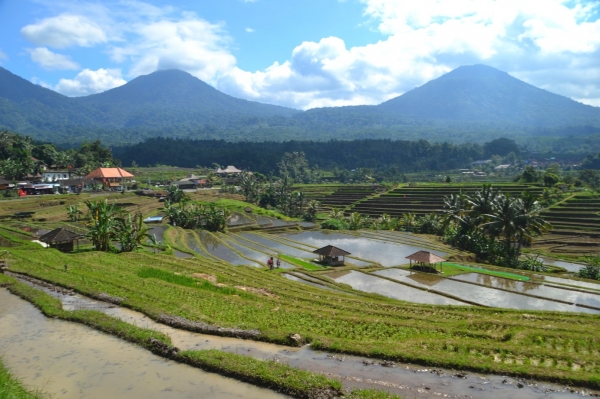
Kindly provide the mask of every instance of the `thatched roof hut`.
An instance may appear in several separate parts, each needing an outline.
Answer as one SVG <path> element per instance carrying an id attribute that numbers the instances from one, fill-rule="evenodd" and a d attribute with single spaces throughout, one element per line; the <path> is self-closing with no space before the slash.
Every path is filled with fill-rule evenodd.
<path id="1" fill-rule="evenodd" d="M 49 245 L 50 248 L 55 248 L 62 252 L 72 252 L 74 248 L 73 242 L 85 237 L 81 235 L 62 228 L 57 228 L 44 235 L 39 238 L 39 241 L 43 242 Z"/>
<path id="2" fill-rule="evenodd" d="M 442 268 L 442 263 L 446 261 L 446 260 L 435 254 L 428 251 L 419 251 L 406 257 L 406 259 L 410 259 L 410 267 L 413 268 L 413 261 L 420 265 L 421 268 L 427 269 L 427 267 L 433 271 L 437 272 L 435 264 L 440 263 L 440 268 Z M 424 266 L 427 264 L 429 266 Z"/>
<path id="3" fill-rule="evenodd" d="M 325 246 L 312 252 L 319 255 L 319 261 L 323 263 L 327 264 L 331 266 L 335 266 L 344 265 L 346 255 L 350 255 L 351 253 L 331 245 Z M 343 258 L 340 260 L 339 258 Z"/>

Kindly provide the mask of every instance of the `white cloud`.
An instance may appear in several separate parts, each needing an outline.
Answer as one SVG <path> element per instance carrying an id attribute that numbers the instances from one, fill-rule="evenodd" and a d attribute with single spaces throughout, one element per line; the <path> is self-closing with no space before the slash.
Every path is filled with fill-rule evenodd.
<path id="1" fill-rule="evenodd" d="M 428 0 L 405 2 L 394 0 L 363 0 L 366 15 L 386 38 L 370 45 L 347 48 L 340 38 L 326 38 L 317 42 L 304 42 L 293 50 L 290 60 L 282 63 L 275 63 L 265 70 L 252 73 L 235 68 L 220 78 L 218 87 L 231 94 L 255 100 L 302 108 L 359 104 L 376 104 L 403 93 L 459 66 L 480 63 L 488 64 L 508 72 L 530 83 L 589 104 L 597 104 L 600 97 L 600 79 L 597 72 L 600 68 L 600 20 L 594 20 L 593 14 L 600 11 L 599 3 L 556 0 Z"/>
<path id="2" fill-rule="evenodd" d="M 0 50 L 0 64 L 1 66 L 1 62 L 7 60 L 8 58 L 8 56 Z"/>
<path id="3" fill-rule="evenodd" d="M 111 51 L 112 59 L 116 62 L 130 61 L 132 66 L 128 74 L 133 77 L 153 72 L 159 69 L 182 69 L 207 82 L 214 82 L 223 71 L 227 71 L 235 65 L 236 59 L 227 49 L 228 39 L 224 32 L 223 27 L 219 24 L 213 24 L 189 14 L 183 19 L 176 21 L 165 19 L 152 22 L 137 24 L 131 28 L 137 36 L 126 45 L 114 47 Z"/>
<path id="4" fill-rule="evenodd" d="M 136 0 L 92 3 L 55 0 L 62 5 L 64 14 L 22 28 L 23 35 L 39 45 L 55 47 L 105 45 L 104 50 L 131 78 L 160 69 L 175 68 L 182 69 L 232 95 L 258 101 L 305 109 L 314 107 L 365 104 L 376 104 L 403 93 L 461 65 L 484 63 L 505 71 L 532 84 L 589 104 L 599 104 L 600 94 L 600 3 L 580 0 L 424 0 L 420 1 L 362 0 L 365 16 L 383 36 L 380 41 L 363 46 L 347 47 L 343 39 L 334 37 L 299 44 L 291 53 L 288 60 L 274 63 L 262 71 L 251 72 L 240 69 L 229 47 L 231 42 L 224 24 L 209 22 L 192 13 L 183 12 L 173 7 L 159 7 Z M 92 89 L 75 78 L 58 84 L 64 92 L 79 95 L 104 89 Z M 109 79 L 122 79 L 120 74 Z"/>
<path id="5" fill-rule="evenodd" d="M 55 91 L 68 96 L 81 96 L 98 93 L 123 85 L 127 82 L 122 78 L 120 69 L 105 69 L 101 68 L 96 70 L 85 69 L 76 75 L 75 79 L 60 79 L 59 83 L 54 88 Z"/>
<path id="6" fill-rule="evenodd" d="M 21 32 L 24 37 L 31 42 L 39 46 L 46 46 L 58 48 L 65 48 L 75 45 L 85 47 L 89 47 L 99 43 L 103 43 L 107 41 L 107 37 L 102 28 L 84 16 L 64 14 L 58 16 L 44 19 L 35 24 L 28 25 L 22 28 Z"/>
<path id="7" fill-rule="evenodd" d="M 60 54 L 55 53 L 51 51 L 44 47 L 39 47 L 34 49 L 26 49 L 29 53 L 32 60 L 33 61 L 41 66 L 45 69 L 50 70 L 75 70 L 80 68 L 78 64 L 69 58 L 71 57 Z"/>

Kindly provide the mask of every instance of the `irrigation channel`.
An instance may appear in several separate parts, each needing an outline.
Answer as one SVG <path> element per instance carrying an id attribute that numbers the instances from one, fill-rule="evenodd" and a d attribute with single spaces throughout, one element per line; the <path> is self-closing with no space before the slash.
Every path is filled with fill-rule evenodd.
<path id="1" fill-rule="evenodd" d="M 31 304 L 11 294 L 5 289 L 0 289 L 0 352 L 6 365 L 26 386 L 43 390 L 57 398 L 111 397 L 144 398 L 284 398 L 285 396 L 247 384 L 158 357 L 136 346 L 78 324 L 46 318 Z M 297 348 L 239 339 L 219 337 L 180 330 L 154 322 L 141 313 L 84 297 L 30 278 L 24 279 L 14 275 L 21 281 L 60 299 L 65 310 L 79 310 L 84 309 L 100 311 L 135 325 L 160 331 L 170 336 L 174 346 L 183 349 L 217 349 L 262 359 L 276 359 L 295 367 L 325 374 L 340 379 L 345 387 L 376 388 L 410 398 L 446 397 L 451 398 L 495 398 L 500 397 L 523 398 L 567 398 L 600 394 L 596 392 L 531 381 L 519 380 L 497 375 L 484 375 L 437 368 L 433 369 L 406 364 L 387 362 L 352 356 L 335 355 L 313 350 L 308 346 Z"/>
<path id="2" fill-rule="evenodd" d="M 320 274 L 321 280 L 304 273 L 285 273 L 284 278 L 325 289 L 333 289 L 326 284 L 326 279 L 351 286 L 354 290 L 379 294 L 395 299 L 418 303 L 441 305 L 468 305 L 509 308 L 527 310 L 544 310 L 600 314 L 600 284 L 588 283 L 556 277 L 540 276 L 529 282 L 474 272 L 448 277 L 444 277 L 402 269 L 397 266 L 406 263 L 405 257 L 419 250 L 426 249 L 440 256 L 456 254 L 452 249 L 428 239 L 401 232 L 367 231 L 348 233 L 309 231 L 270 234 L 257 231 L 222 234 L 182 231 L 188 249 L 200 256 L 211 256 L 236 265 L 247 265 L 258 267 L 265 264 L 268 257 L 283 254 L 309 261 L 315 257 L 312 251 L 326 245 L 333 245 L 353 252 L 345 261 L 348 265 L 357 269 Z M 292 264 L 282 261 L 282 268 L 287 269 L 295 268 Z M 385 268 L 385 270 L 369 271 L 373 267 Z M 468 266 L 476 272 L 478 267 Z"/>

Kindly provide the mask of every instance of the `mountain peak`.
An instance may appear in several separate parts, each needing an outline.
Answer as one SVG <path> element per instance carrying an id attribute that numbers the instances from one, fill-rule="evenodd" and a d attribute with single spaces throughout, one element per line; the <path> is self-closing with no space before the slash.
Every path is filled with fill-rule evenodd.
<path id="1" fill-rule="evenodd" d="M 586 124 L 590 121 L 600 122 L 599 110 L 564 97 L 533 86 L 493 67 L 478 64 L 467 66 L 462 66 L 396 98 L 387 101 L 377 106 L 380 111 L 417 119 L 432 119 L 477 122 L 486 122 L 529 126 L 570 125 Z"/>

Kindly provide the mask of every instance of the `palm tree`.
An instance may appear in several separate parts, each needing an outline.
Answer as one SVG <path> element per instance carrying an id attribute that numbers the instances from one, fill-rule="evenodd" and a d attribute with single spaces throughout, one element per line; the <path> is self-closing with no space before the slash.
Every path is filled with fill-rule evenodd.
<path id="1" fill-rule="evenodd" d="M 329 215 L 330 218 L 333 219 L 342 219 L 344 216 L 344 211 L 334 207 L 331 211 Z"/>
<path id="2" fill-rule="evenodd" d="M 363 218 L 361 214 L 357 212 L 354 212 L 350 215 L 349 220 L 349 228 L 352 230 L 357 230 L 361 228 L 363 220 Z"/>
<path id="3" fill-rule="evenodd" d="M 305 212 L 304 219 L 307 221 L 314 222 L 316 218 L 316 214 L 317 214 L 320 208 L 320 202 L 315 200 L 310 200 L 308 204 Z"/>
<path id="4" fill-rule="evenodd" d="M 456 194 L 452 194 L 448 197 L 449 196 L 444 197 L 444 206 L 442 218 L 442 228 L 447 228 L 450 224 L 454 223 L 460 225 L 465 224 L 465 217 L 467 214 L 469 202 L 468 201 L 468 197 L 462 193 Z"/>
<path id="5" fill-rule="evenodd" d="M 510 257 L 512 244 L 516 241 L 519 228 L 519 218 L 521 211 L 521 205 L 518 199 L 513 197 L 503 195 L 498 197 L 497 204 L 493 212 L 489 214 L 484 215 L 489 221 L 481 226 L 495 236 L 502 236 L 505 240 L 505 253 L 507 257 Z"/>
<path id="6" fill-rule="evenodd" d="M 416 222 L 416 215 L 413 213 L 403 213 L 400 219 L 400 222 L 407 231 L 412 231 L 413 228 Z"/>
<path id="7" fill-rule="evenodd" d="M 534 237 L 545 233 L 552 229 L 552 226 L 539 215 L 543 209 L 543 208 L 539 202 L 539 197 L 530 192 L 524 192 L 521 199 L 518 200 L 517 204 L 519 208 L 519 213 L 517 221 L 518 230 L 516 239 L 518 244 L 516 257 L 520 255 L 521 248 L 524 243 L 531 243 Z"/>

